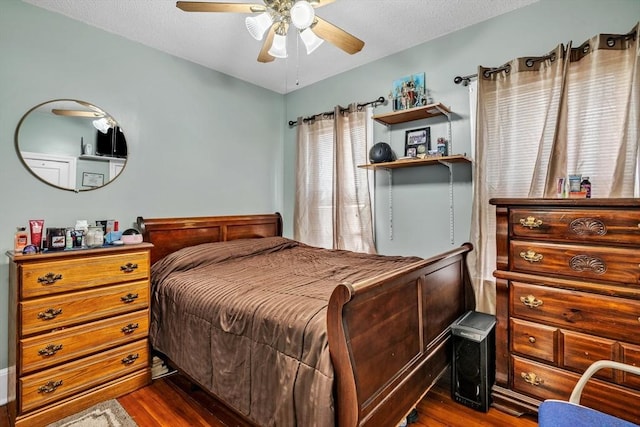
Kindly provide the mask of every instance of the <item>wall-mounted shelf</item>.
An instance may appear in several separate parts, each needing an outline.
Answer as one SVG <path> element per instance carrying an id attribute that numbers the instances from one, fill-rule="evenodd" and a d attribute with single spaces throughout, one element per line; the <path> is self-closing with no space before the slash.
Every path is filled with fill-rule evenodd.
<path id="1" fill-rule="evenodd" d="M 469 164 L 473 161 L 464 155 L 454 155 L 435 157 L 430 157 L 422 159 L 403 159 L 390 162 L 362 165 L 357 167 L 372 170 L 386 170 L 389 178 L 389 218 L 390 238 L 393 239 L 393 210 L 392 203 L 393 199 L 392 190 L 392 170 L 402 168 L 436 165 L 440 164 L 446 166 L 449 170 L 449 214 L 450 236 L 451 244 L 454 244 L 454 218 L 453 175 L 452 164 L 456 163 L 459 164 L 464 163 Z M 434 103 L 429 105 L 375 115 L 372 118 L 377 122 L 387 126 L 390 130 L 395 125 L 403 123 L 440 117 L 446 118 L 448 135 L 447 144 L 447 153 L 452 153 L 451 138 L 451 110 L 441 103 Z"/>
<path id="2" fill-rule="evenodd" d="M 124 162 L 126 160 L 125 158 L 111 157 L 107 156 L 89 155 L 81 155 L 80 154 L 79 159 L 84 160 L 105 161 L 120 161 Z"/>
<path id="3" fill-rule="evenodd" d="M 409 109 L 374 115 L 373 119 L 378 122 L 388 126 L 401 123 L 441 116 L 445 115 L 448 119 L 451 111 L 441 103 L 436 103 Z"/>
<path id="4" fill-rule="evenodd" d="M 423 166 L 427 166 L 435 164 L 452 163 L 471 163 L 471 159 L 463 155 L 453 155 L 451 156 L 430 157 L 422 159 L 416 159 L 398 160 L 391 162 L 376 163 L 372 164 L 360 165 L 357 167 L 368 169 L 391 169 Z"/>

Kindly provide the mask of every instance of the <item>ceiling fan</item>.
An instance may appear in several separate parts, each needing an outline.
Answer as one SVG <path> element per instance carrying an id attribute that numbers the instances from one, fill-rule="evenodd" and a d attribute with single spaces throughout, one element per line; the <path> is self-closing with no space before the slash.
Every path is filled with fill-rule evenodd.
<path id="1" fill-rule="evenodd" d="M 355 54 L 363 48 L 364 42 L 346 31 L 315 15 L 314 9 L 334 2 L 336 0 L 263 0 L 264 4 L 186 1 L 177 1 L 176 6 L 180 9 L 187 12 L 227 12 L 259 14 L 247 17 L 245 21 L 247 29 L 253 38 L 260 40 L 264 39 L 263 45 L 258 56 L 258 61 L 263 63 L 270 62 L 277 58 L 287 58 L 286 37 L 290 24 L 296 28 L 309 54 L 326 41 L 350 54 Z"/>
<path id="2" fill-rule="evenodd" d="M 84 101 L 75 100 L 75 102 L 88 109 L 55 108 L 51 108 L 51 112 L 56 115 L 70 117 L 76 117 L 93 118 L 93 124 L 96 129 L 103 133 L 107 133 L 109 129 L 115 127 L 117 124 L 113 118 L 101 109 Z"/>
<path id="3" fill-rule="evenodd" d="M 63 106 L 58 104 L 57 108 L 52 108 L 51 111 L 54 114 L 64 116 L 80 117 L 97 118 L 103 117 L 107 114 L 100 109 L 88 103 L 83 101 L 76 100 L 71 103 L 78 103 L 81 107 L 85 107 L 87 109 L 81 109 L 59 108 Z"/>

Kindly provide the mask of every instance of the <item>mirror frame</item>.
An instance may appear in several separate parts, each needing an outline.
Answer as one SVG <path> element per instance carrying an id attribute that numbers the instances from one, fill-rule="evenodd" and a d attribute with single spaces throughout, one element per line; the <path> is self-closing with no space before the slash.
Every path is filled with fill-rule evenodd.
<path id="1" fill-rule="evenodd" d="M 75 188 L 63 187 L 46 180 L 38 174 L 27 164 L 20 148 L 19 139 L 20 130 L 23 124 L 29 115 L 35 111 L 48 104 L 54 105 L 57 103 L 70 102 L 79 104 L 80 106 L 84 106 L 90 109 L 92 107 L 99 111 L 104 113 L 108 118 L 112 119 L 117 128 L 119 123 L 111 115 L 101 108 L 92 103 L 76 99 L 64 98 L 54 99 L 43 102 L 29 109 L 21 118 L 16 127 L 14 135 L 14 143 L 17 155 L 24 167 L 35 177 L 40 181 L 52 187 L 63 190 L 77 193 L 97 190 L 102 188 L 116 180 L 121 175 L 129 160 L 128 145 L 127 146 L 127 156 L 118 159 L 124 160 L 121 170 L 111 179 L 99 186 L 86 188 L 79 188 L 76 184 Z M 82 154 L 76 158 L 81 159 Z"/>

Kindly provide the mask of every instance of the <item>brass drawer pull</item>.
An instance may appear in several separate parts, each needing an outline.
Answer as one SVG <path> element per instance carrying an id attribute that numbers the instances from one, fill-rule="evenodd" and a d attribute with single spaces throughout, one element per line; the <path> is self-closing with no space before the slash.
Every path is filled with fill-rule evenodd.
<path id="1" fill-rule="evenodd" d="M 128 365 L 129 365 L 133 363 L 139 358 L 139 354 L 137 352 L 134 356 L 134 354 L 131 354 L 127 356 L 121 360 L 123 364 Z"/>
<path id="2" fill-rule="evenodd" d="M 531 263 L 538 262 L 539 262 L 543 259 L 543 255 L 539 254 L 532 250 L 528 250 L 520 253 L 520 257 L 527 261 Z"/>
<path id="3" fill-rule="evenodd" d="M 534 344 L 536 342 L 536 338 L 532 336 L 531 335 L 528 339 L 528 341 L 532 344 Z"/>
<path id="4" fill-rule="evenodd" d="M 48 382 L 44 385 L 39 387 L 38 389 L 38 393 L 50 393 L 54 392 L 57 388 L 63 384 L 63 380 L 60 380 L 56 381 L 50 381 Z"/>
<path id="5" fill-rule="evenodd" d="M 525 219 L 520 219 L 520 224 L 524 227 L 531 229 L 535 228 L 539 228 L 543 223 L 543 221 L 532 216 L 529 216 Z"/>
<path id="6" fill-rule="evenodd" d="M 130 303 L 137 299 L 138 298 L 138 294 L 136 293 L 128 293 L 128 294 L 122 297 L 121 296 L 121 301 L 125 303 Z"/>
<path id="7" fill-rule="evenodd" d="M 49 285 L 53 284 L 57 281 L 62 279 L 62 275 L 60 274 L 55 274 L 51 272 L 50 272 L 45 275 L 41 277 L 38 278 L 38 283 L 40 283 L 44 285 Z"/>
<path id="8" fill-rule="evenodd" d="M 530 308 L 536 308 L 542 305 L 543 305 L 543 301 L 536 298 L 536 297 L 532 295 L 528 295 L 526 296 L 522 296 L 520 297 L 520 301 L 526 306 Z"/>
<path id="9" fill-rule="evenodd" d="M 38 313 L 38 318 L 44 320 L 51 320 L 58 316 L 58 315 L 62 313 L 62 309 L 58 309 L 50 308 L 42 312 Z"/>
<path id="10" fill-rule="evenodd" d="M 131 323 L 121 328 L 121 331 L 125 334 L 130 334 L 135 331 L 139 327 L 138 323 Z"/>
<path id="11" fill-rule="evenodd" d="M 534 386 L 538 386 L 544 383 L 543 379 L 542 379 L 535 374 L 535 373 L 531 372 L 527 373 L 523 372 L 522 371 L 521 376 L 525 382 Z"/>
<path id="12" fill-rule="evenodd" d="M 125 265 L 120 267 L 121 271 L 128 273 L 132 272 L 138 268 L 138 265 L 134 263 L 128 263 Z"/>
<path id="13" fill-rule="evenodd" d="M 38 349 L 38 354 L 42 356 L 51 356 L 55 354 L 63 348 L 63 344 L 50 344 L 43 348 L 39 350 Z"/>

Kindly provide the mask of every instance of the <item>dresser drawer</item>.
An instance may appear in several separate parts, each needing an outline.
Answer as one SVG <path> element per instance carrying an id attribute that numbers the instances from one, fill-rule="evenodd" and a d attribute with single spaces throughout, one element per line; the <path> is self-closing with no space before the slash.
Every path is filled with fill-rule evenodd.
<path id="1" fill-rule="evenodd" d="M 20 340 L 19 344 L 20 352 L 18 371 L 19 375 L 37 371 L 93 353 L 146 337 L 148 332 L 149 315 L 147 310 L 137 312 L 64 329 Z"/>
<path id="2" fill-rule="evenodd" d="M 636 249 L 558 244 L 515 240 L 510 242 L 510 256 L 512 270 L 525 273 L 533 273 L 547 275 L 558 275 L 574 277 L 582 279 L 614 282 L 640 287 L 640 251 Z"/>
<path id="3" fill-rule="evenodd" d="M 568 401 L 571 393 L 580 376 L 580 375 L 513 356 L 512 360 L 513 372 L 513 390 L 541 400 L 556 399 Z M 637 392 L 592 378 L 584 389 L 581 400 L 581 404 L 636 423 L 640 423 L 640 405 L 629 405 L 629 402 L 637 402 L 639 396 Z"/>
<path id="4" fill-rule="evenodd" d="M 83 359 L 31 375 L 20 377 L 19 382 L 19 412 L 29 411 L 99 385 L 148 366 L 149 359 L 147 339 L 145 339 Z"/>
<path id="5" fill-rule="evenodd" d="M 555 288 L 528 284 L 514 281 L 510 283 L 510 314 L 514 317 L 576 331 L 592 334 L 611 339 L 640 344 L 640 333 L 629 333 L 640 329 L 640 301 Z"/>
<path id="6" fill-rule="evenodd" d="M 632 365 L 640 368 L 640 346 L 636 346 L 631 344 L 621 343 L 621 362 Z M 621 378 L 619 382 L 624 385 L 635 389 L 640 391 L 640 376 L 628 373 L 621 373 Z"/>
<path id="7" fill-rule="evenodd" d="M 26 301 L 19 303 L 18 307 L 22 322 L 20 336 L 24 337 L 31 334 L 79 324 L 89 321 L 138 310 L 148 307 L 149 299 L 149 290 L 147 280 L 131 283 L 77 292 L 66 295 L 59 295 Z"/>
<path id="8" fill-rule="evenodd" d="M 599 360 L 616 360 L 615 349 L 616 351 L 616 341 L 589 335 L 563 330 L 561 332 L 563 339 L 563 366 L 571 370 L 582 372 L 588 368 L 593 363 Z M 609 369 L 602 369 L 597 372 L 596 376 L 610 381 L 614 381 L 613 370 Z"/>
<path id="9" fill-rule="evenodd" d="M 544 360 L 552 363 L 555 362 L 555 357 L 557 345 L 557 338 L 558 328 L 546 326 L 513 318 L 510 321 L 511 341 L 512 351 L 534 358 Z"/>
<path id="10" fill-rule="evenodd" d="M 34 297 L 90 288 L 105 285 L 149 278 L 149 257 L 147 251 L 120 254 L 89 256 L 83 258 L 81 262 L 74 258 L 28 263 L 21 265 L 19 272 L 20 290 L 20 297 L 26 299 Z"/>
<path id="11" fill-rule="evenodd" d="M 534 209 L 510 209 L 510 222 L 513 236 L 517 237 L 550 239 L 562 241 L 611 244 L 640 244 L 640 210 L 592 209 Z"/>
<path id="12" fill-rule="evenodd" d="M 568 400 L 573 388 L 579 379 L 579 375 L 571 373 L 549 366 L 524 359 L 516 356 L 512 356 L 513 376 L 513 389 L 517 391 L 541 400 L 550 399 L 557 399 Z"/>

